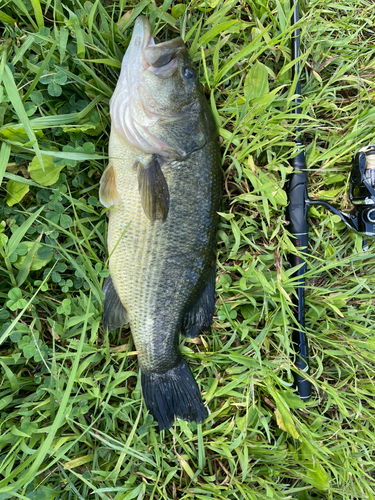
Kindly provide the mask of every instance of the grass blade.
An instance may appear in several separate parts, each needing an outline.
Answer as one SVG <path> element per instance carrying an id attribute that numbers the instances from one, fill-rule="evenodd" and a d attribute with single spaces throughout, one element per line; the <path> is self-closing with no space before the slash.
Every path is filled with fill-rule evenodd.
<path id="1" fill-rule="evenodd" d="M 30 141 L 33 142 L 33 149 L 43 169 L 43 163 L 42 158 L 37 139 L 33 130 L 26 112 L 14 81 L 13 76 L 8 66 L 5 66 L 4 70 L 3 79 L 4 85 L 7 92 L 9 98 L 27 134 Z"/>
<path id="2" fill-rule="evenodd" d="M 4 141 L 1 145 L 0 152 L 0 185 L 1 185 L 7 166 L 10 156 L 10 154 L 11 150 L 10 145 L 5 142 Z"/>
<path id="3" fill-rule="evenodd" d="M 38 211 L 28 217 L 28 219 L 14 232 L 12 236 L 9 240 L 7 244 L 7 251 L 9 256 L 14 252 L 24 236 L 27 231 L 37 218 L 45 207 L 41 207 Z"/>
<path id="4" fill-rule="evenodd" d="M 39 28 L 44 27 L 44 21 L 41 6 L 39 0 L 31 0 L 31 2 L 34 12 L 35 18 L 37 22 Z"/>

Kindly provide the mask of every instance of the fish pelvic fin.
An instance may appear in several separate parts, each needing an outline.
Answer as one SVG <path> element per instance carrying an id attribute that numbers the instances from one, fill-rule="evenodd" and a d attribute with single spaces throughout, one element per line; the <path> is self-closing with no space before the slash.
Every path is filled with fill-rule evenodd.
<path id="1" fill-rule="evenodd" d="M 207 411 L 204 405 L 196 382 L 185 360 L 181 358 L 181 362 L 178 365 L 164 373 L 147 372 L 146 370 L 141 370 L 141 380 L 143 396 L 149 412 L 157 422 L 159 430 L 170 428 L 174 421 L 175 417 L 188 421 L 195 421 L 201 424 L 207 416 Z"/>
<path id="2" fill-rule="evenodd" d="M 153 222 L 157 219 L 161 219 L 164 223 L 168 215 L 170 198 L 168 186 L 160 165 L 160 160 L 157 155 L 153 155 L 151 160 L 146 166 L 139 162 L 137 166 L 138 172 L 138 184 L 143 210 L 150 221 Z"/>
<path id="3" fill-rule="evenodd" d="M 103 291 L 104 297 L 103 306 L 102 325 L 105 330 L 111 331 L 118 328 L 122 327 L 130 321 L 129 316 L 119 297 L 117 293 L 111 277 L 105 279 L 103 286 Z"/>
<path id="4" fill-rule="evenodd" d="M 200 294 L 199 293 L 198 299 L 187 307 L 182 322 L 181 332 L 185 337 L 195 338 L 203 330 L 209 327 L 212 323 L 215 301 L 214 295 L 215 293 L 215 284 L 216 270 L 214 266 L 211 272 L 206 286 Z"/>
<path id="5" fill-rule="evenodd" d="M 120 198 L 116 185 L 115 171 L 114 170 L 113 165 L 109 164 L 103 173 L 100 181 L 99 196 L 100 201 L 102 205 L 108 208 L 118 203 Z"/>

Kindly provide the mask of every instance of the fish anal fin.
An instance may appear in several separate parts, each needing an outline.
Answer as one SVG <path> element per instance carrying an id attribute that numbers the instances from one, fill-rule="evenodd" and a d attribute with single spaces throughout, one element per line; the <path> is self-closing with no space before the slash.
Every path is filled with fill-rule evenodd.
<path id="1" fill-rule="evenodd" d="M 185 360 L 181 359 L 180 363 L 173 368 L 163 373 L 149 372 L 141 368 L 141 379 L 142 391 L 146 406 L 149 412 L 158 423 L 159 430 L 168 429 L 173 424 L 175 416 L 187 421 L 195 421 L 201 424 L 207 416 L 207 411 L 204 405 L 196 382 Z"/>
<path id="2" fill-rule="evenodd" d="M 100 201 L 104 206 L 108 208 L 118 203 L 120 198 L 117 190 L 115 172 L 112 164 L 109 164 L 103 173 L 100 181 L 99 196 Z"/>
<path id="3" fill-rule="evenodd" d="M 128 323 L 130 320 L 129 316 L 119 297 L 117 293 L 111 277 L 110 276 L 104 280 L 103 290 L 104 296 L 103 306 L 102 325 L 105 330 L 111 331 L 121 327 Z"/>
<path id="4" fill-rule="evenodd" d="M 189 305 L 186 310 L 183 318 L 181 332 L 184 336 L 192 338 L 196 337 L 203 330 L 209 327 L 212 323 L 213 314 L 215 303 L 214 295 L 215 291 L 215 282 L 216 270 L 214 266 L 212 270 L 205 288 L 200 293 L 196 301 Z"/>
<path id="5" fill-rule="evenodd" d="M 153 155 L 152 159 L 146 166 L 139 162 L 137 166 L 138 172 L 138 184 L 143 210 L 150 221 L 153 222 L 157 219 L 161 219 L 164 223 L 167 217 L 169 209 L 169 191 L 168 186 L 160 165 L 160 160 L 157 155 Z"/>

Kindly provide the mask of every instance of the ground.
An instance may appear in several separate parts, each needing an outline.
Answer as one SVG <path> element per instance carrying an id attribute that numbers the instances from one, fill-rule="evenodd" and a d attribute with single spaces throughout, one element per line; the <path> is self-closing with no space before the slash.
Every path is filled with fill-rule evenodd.
<path id="1" fill-rule="evenodd" d="M 296 283 L 287 255 L 295 251 L 285 218 L 285 182 L 290 166 L 297 123 L 292 109 L 296 82 L 291 80 L 291 8 L 287 0 L 212 0 L 178 3 L 170 1 L 87 1 L 3 0 L 0 4 L 1 39 L 0 54 L 0 304 L 0 499 L 143 499 L 374 499 L 374 359 L 375 355 L 373 297 L 375 278 L 375 254 L 371 239 L 363 252 L 363 237 L 347 230 L 339 218 L 319 207 L 309 210 L 310 243 L 306 284 L 306 330 L 310 346 L 312 398 L 303 404 L 293 389 L 291 332 L 295 325 L 292 306 Z M 158 432 L 142 401 L 134 346 L 128 328 L 107 334 L 101 329 L 102 283 L 107 274 L 106 211 L 98 201 L 98 182 L 105 167 L 110 129 L 109 102 L 136 17 L 141 13 L 149 18 L 158 42 L 181 35 L 199 71 L 200 80 L 219 127 L 224 173 L 216 288 L 217 298 L 213 327 L 195 340 L 181 338 L 181 346 L 212 415 L 201 425 L 178 421 L 170 431 Z M 301 1 L 302 138 L 306 148 L 310 197 L 328 200 L 346 210 L 350 209 L 347 191 L 352 156 L 361 147 L 374 143 L 374 9 L 371 1 Z"/>

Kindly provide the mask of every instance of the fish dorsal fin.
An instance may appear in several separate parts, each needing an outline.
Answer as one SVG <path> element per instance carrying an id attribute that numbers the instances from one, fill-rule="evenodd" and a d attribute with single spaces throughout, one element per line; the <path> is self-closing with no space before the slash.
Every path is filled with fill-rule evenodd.
<path id="1" fill-rule="evenodd" d="M 99 197 L 100 201 L 104 206 L 108 208 L 118 203 L 120 198 L 117 190 L 116 183 L 115 172 L 112 164 L 109 164 L 103 173 L 100 182 Z"/>
<path id="2" fill-rule="evenodd" d="M 153 155 L 152 160 L 147 164 L 138 163 L 138 181 L 139 191 L 141 198 L 142 206 L 146 215 L 152 223 L 157 219 L 161 219 L 163 223 L 167 217 L 169 209 L 169 191 L 168 186 L 160 165 L 160 160 L 157 155 Z"/>
<path id="3" fill-rule="evenodd" d="M 103 303 L 103 310 L 102 323 L 104 330 L 112 331 L 113 330 L 121 327 L 126 324 L 130 321 L 128 314 L 119 297 L 115 288 L 111 276 L 105 279 L 103 287 L 104 300 Z"/>

